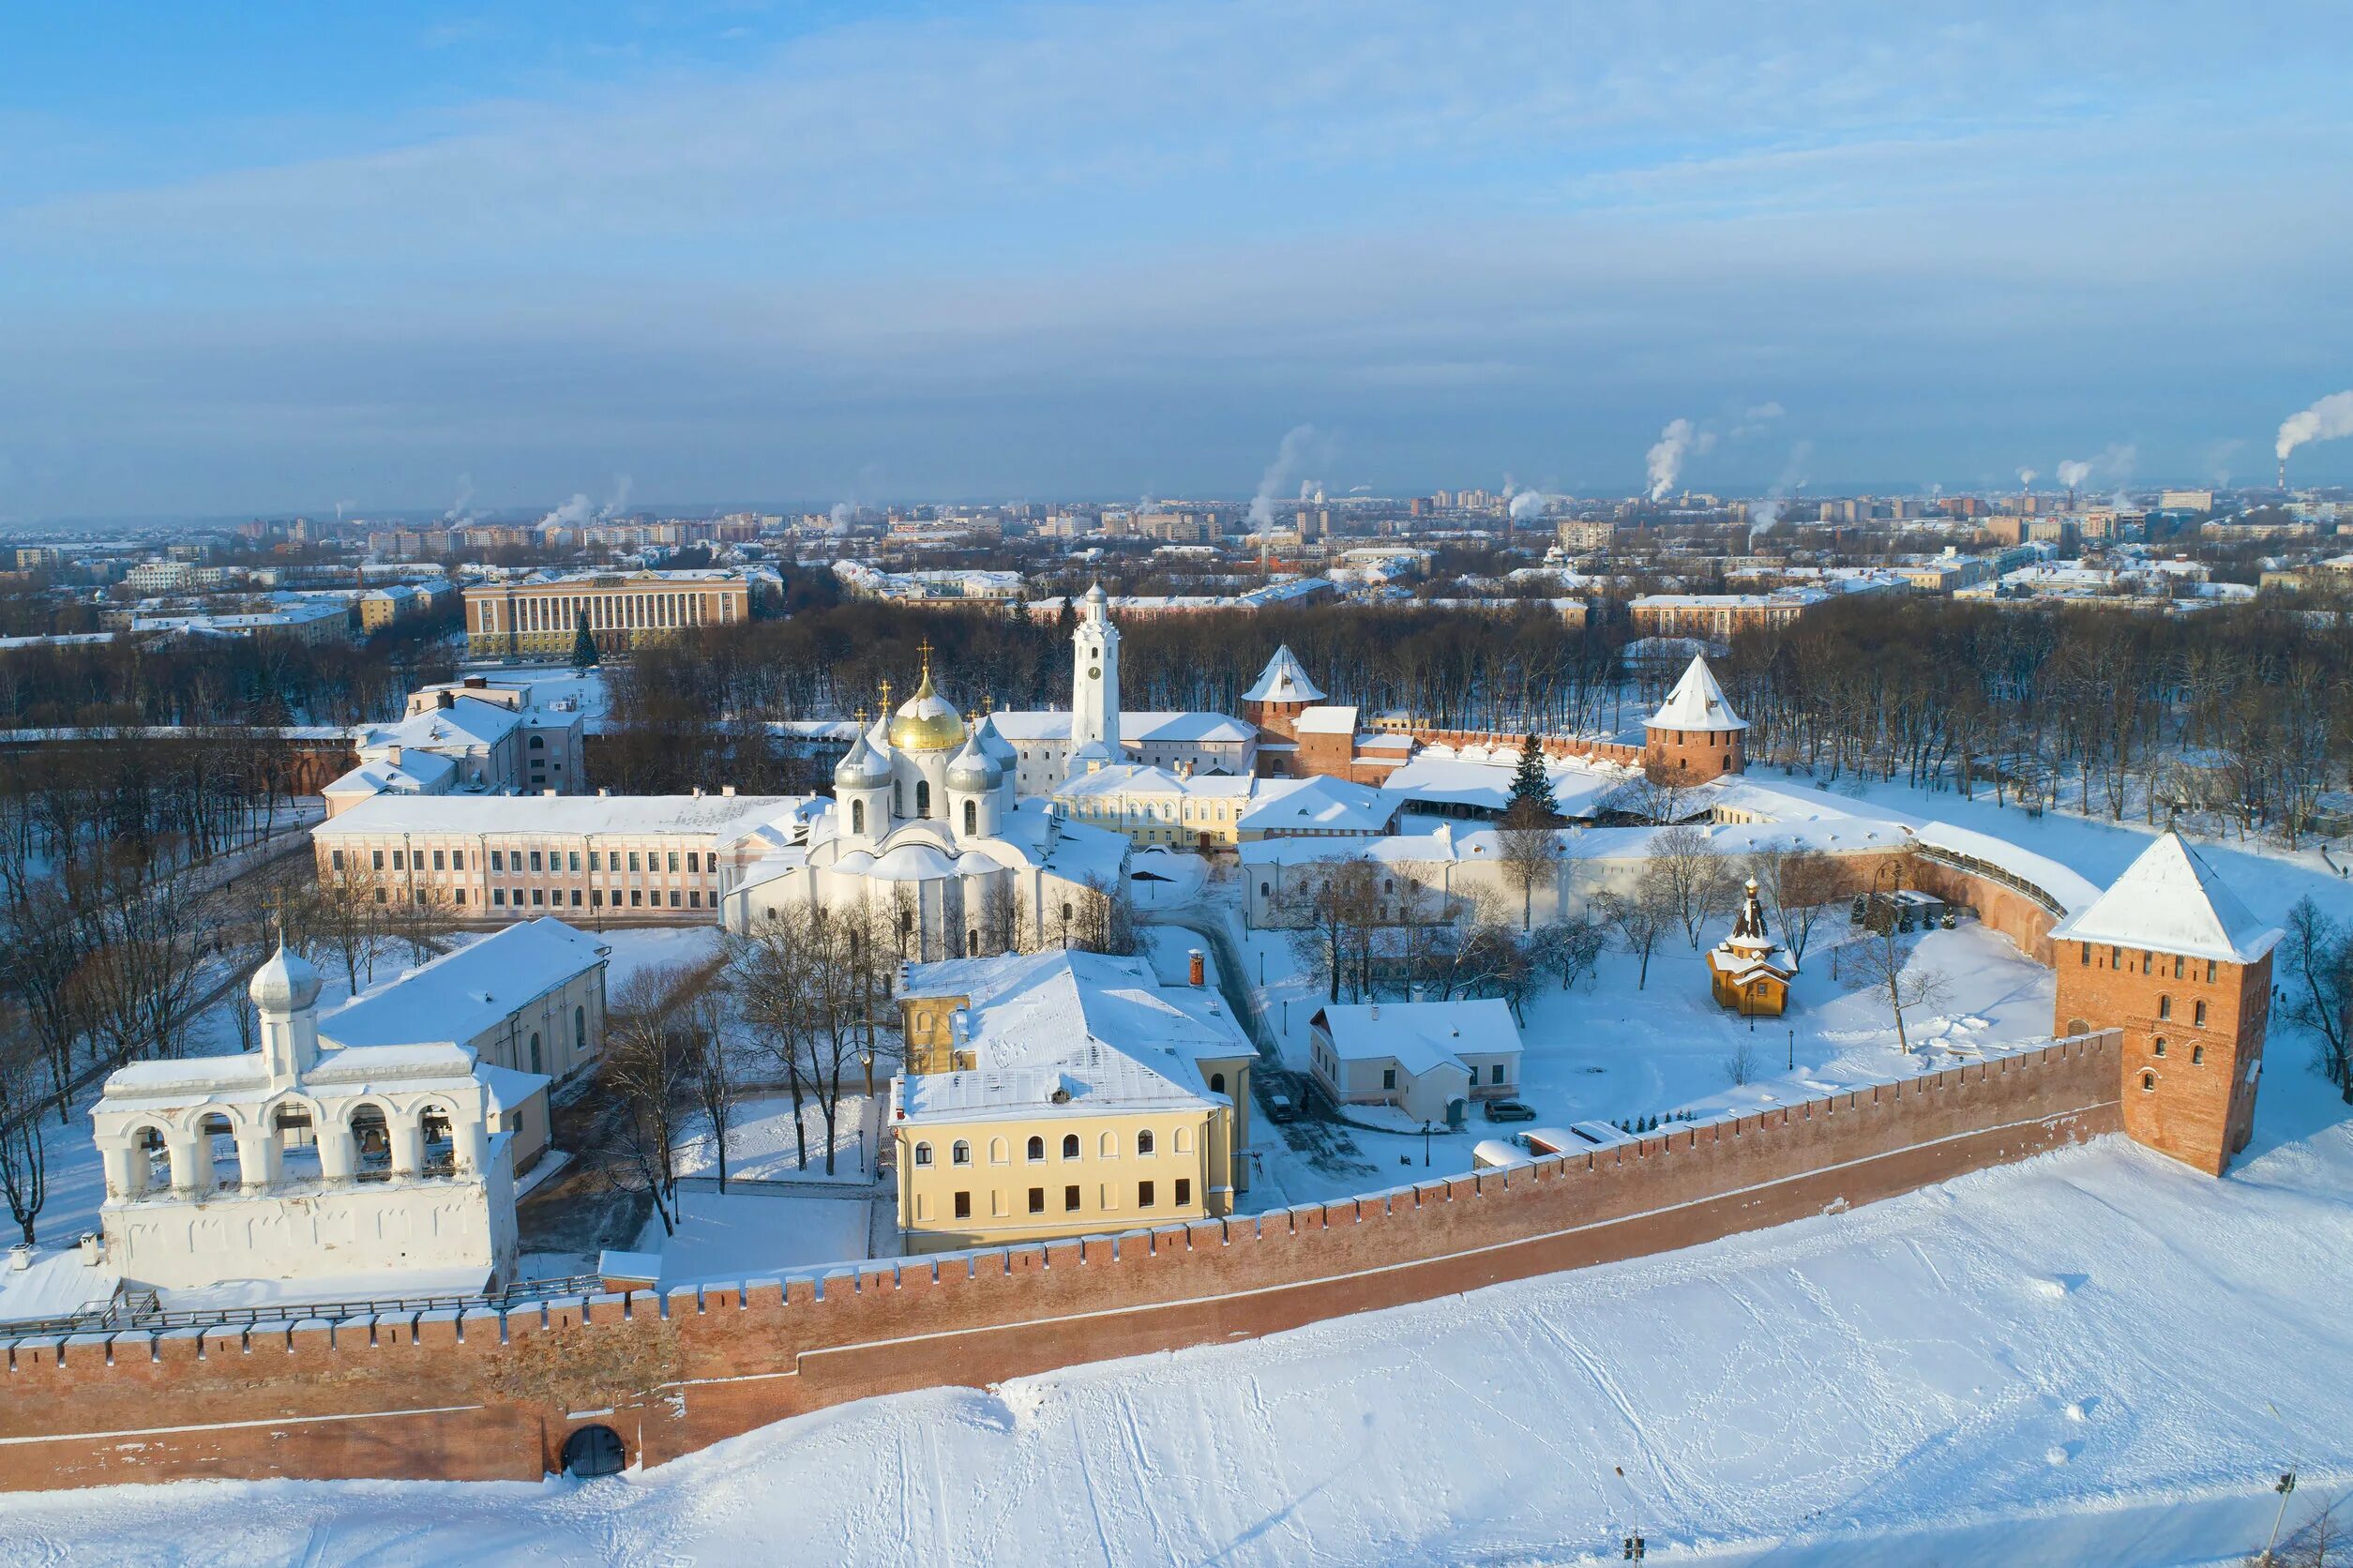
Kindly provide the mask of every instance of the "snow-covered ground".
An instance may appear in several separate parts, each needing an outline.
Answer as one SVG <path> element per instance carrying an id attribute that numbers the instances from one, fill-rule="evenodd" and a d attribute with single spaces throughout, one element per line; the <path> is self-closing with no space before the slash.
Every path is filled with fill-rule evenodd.
<path id="1" fill-rule="evenodd" d="M 1616 1561 L 1620 1535 L 1638 1524 L 1656 1560 L 1724 1563 L 2224 1564 L 2262 1545 L 2278 1469 L 2297 1465 L 2305 1500 L 2353 1490 L 2353 1323 L 2339 1304 L 2353 1238 L 2353 1120 L 2311 1069 L 2305 1042 L 2275 1033 L 2253 1149 L 2217 1183 L 2117 1138 L 1964 1178 L 1890 1202 L 1667 1255 L 1320 1324 L 1267 1339 L 1071 1369 L 984 1391 L 941 1390 L 867 1401 L 774 1426 L 651 1472 L 591 1484 L 207 1483 L 0 1500 L 0 1560 L 432 1563 L 531 1560 L 1553 1563 Z M 1948 1004 L 1913 1027 L 1923 1056 L 1896 1057 L 1885 1014 L 1810 963 L 1787 1024 L 1757 1027 L 1764 1077 L 1735 1091 L 1723 1065 L 1746 1028 L 1712 1007 L 1690 948 L 1663 944 L 1644 992 L 1614 954 L 1593 989 L 1541 997 L 1528 1020 L 1527 1092 L 1546 1121 L 1649 1114 L 1901 1073 L 2048 1033 L 2050 977 L 1989 933 L 1966 927 L 1922 944 L 1955 984 Z M 1913 815 L 2000 834 L 2105 884 L 2149 833 L 1878 787 L 1863 793 Z M 2353 891 L 2315 851 L 2285 857 L 2217 845 L 2206 852 L 2255 911 L 2274 920 L 2306 891 L 2343 916 Z M 822 1236 L 743 1197 L 707 1217 L 717 1274 Z M 1264 945 L 1275 1021 L 1289 997 L 1293 1050 L 1312 1008 L 1277 940 Z M 1364 1146 L 1358 1187 L 1387 1184 L 1422 1141 L 1351 1131 Z M 1262 1125 L 1277 1178 L 1252 1193 L 1256 1207 L 1326 1176 Z M 1151 951 L 1164 973 L 1194 938 L 1155 930 Z M 666 1275 L 698 1266 L 692 1226 Z"/>
<path id="2" fill-rule="evenodd" d="M 799 1122 L 809 1160 L 806 1169 L 798 1163 L 801 1142 L 796 1140 L 792 1102 L 789 1093 L 748 1095 L 734 1104 L 728 1137 L 728 1173 L 731 1178 L 835 1183 L 849 1185 L 871 1185 L 874 1180 L 874 1118 L 882 1096 L 846 1094 L 837 1109 L 834 1139 L 835 1169 L 825 1170 L 826 1126 L 815 1098 L 805 1099 Z M 686 1175 L 716 1175 L 716 1153 L 707 1120 L 698 1113 L 677 1145 L 679 1172 Z"/>
<path id="3" fill-rule="evenodd" d="M 2353 1255 L 2353 1128 L 2314 1078 L 2297 1070 L 2268 1083 L 2255 1148 L 2228 1180 L 2215 1184 L 2118 1139 L 1976 1175 L 1879 1205 L 1671 1254 L 1312 1326 L 1268 1339 L 1072 1369 L 981 1391 L 941 1390 L 867 1401 L 779 1425 L 649 1472 L 591 1484 L 205 1483 L 0 1499 L 0 1561 L 442 1564 L 528 1561 L 1591 1563 L 1616 1560 L 1619 1534 L 1638 1522 L 1659 1562 L 1990 1565 L 2223 1563 L 2261 1545 L 2277 1467 L 2299 1464 L 2307 1499 L 2353 1487 L 2353 1326 L 2339 1308 L 2345 1258 Z"/>
<path id="4" fill-rule="evenodd" d="M 661 1255 L 664 1285 L 863 1259 L 867 1256 L 872 1204 L 862 1193 L 834 1197 L 739 1189 L 726 1193 L 681 1189 L 681 1220 L 675 1233 L 666 1235 L 659 1218 L 650 1216 L 637 1249 Z"/>

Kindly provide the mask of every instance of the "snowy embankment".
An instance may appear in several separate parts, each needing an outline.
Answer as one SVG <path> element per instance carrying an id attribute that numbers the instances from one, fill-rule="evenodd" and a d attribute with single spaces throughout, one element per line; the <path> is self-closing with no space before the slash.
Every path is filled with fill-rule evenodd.
<path id="1" fill-rule="evenodd" d="M 777 1425 L 645 1474 L 589 1485 L 199 1484 L 0 1500 L 0 1561 L 184 1560 L 193 1541 L 206 1562 L 433 1563 L 513 1561 L 1568 1562 L 1603 1560 L 1637 1511 L 1656 1561 L 2174 1564 L 2234 1560 L 2269 1526 L 2270 1472 L 2293 1459 L 2315 1499 L 2353 1485 L 2353 1325 L 2340 1308 L 2344 1260 L 2353 1254 L 2353 1123 L 2301 1064 L 2284 1063 L 2269 1087 L 2256 1145 L 2228 1181 L 2215 1184 L 2115 1138 L 1863 1209 L 1681 1252 L 1321 1324 L 1260 1341 L 1073 1369 L 982 1391 L 943 1390 L 866 1402 Z"/>

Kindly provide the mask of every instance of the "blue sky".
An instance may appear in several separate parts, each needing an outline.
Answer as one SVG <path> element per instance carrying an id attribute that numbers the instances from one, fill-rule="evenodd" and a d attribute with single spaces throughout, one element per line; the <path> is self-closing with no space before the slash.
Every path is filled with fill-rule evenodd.
<path id="1" fill-rule="evenodd" d="M 1312 425 L 1311 477 L 1393 492 L 1505 479 L 1583 494 L 1631 492 L 1663 425 L 1685 417 L 1702 430 L 1683 477 L 1709 488 L 1972 485 L 2090 460 L 2096 484 L 2264 474 L 2282 417 L 2353 383 L 2351 8 L 2341 5 L 1449 4 L 762 5 L 234 6 L 15 7 L 0 26 L 0 519 L 441 506 L 551 505 L 575 491 L 681 503 L 1250 492 L 1288 430 Z M 2299 452 L 2302 478 L 2353 480 L 2352 439 Z"/>

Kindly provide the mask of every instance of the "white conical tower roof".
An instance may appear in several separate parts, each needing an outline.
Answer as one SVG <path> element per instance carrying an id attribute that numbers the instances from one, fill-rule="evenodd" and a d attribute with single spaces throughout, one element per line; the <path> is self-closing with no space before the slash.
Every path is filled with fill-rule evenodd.
<path id="1" fill-rule="evenodd" d="M 1272 657 L 1256 683 L 1243 697 L 1244 701 L 1321 703 L 1326 694 L 1312 682 L 1302 665 L 1287 645 L 1281 645 Z"/>
<path id="2" fill-rule="evenodd" d="M 1686 731 L 1729 731 L 1748 729 L 1746 721 L 1734 713 L 1703 656 L 1696 655 L 1658 711 L 1645 722 L 1648 728 Z"/>
<path id="3" fill-rule="evenodd" d="M 2246 964 L 2262 957 L 2284 935 L 2256 917 L 2178 833 L 2167 832 L 2145 850 L 2109 889 L 2089 906 L 2054 927 L 2052 938 Z"/>

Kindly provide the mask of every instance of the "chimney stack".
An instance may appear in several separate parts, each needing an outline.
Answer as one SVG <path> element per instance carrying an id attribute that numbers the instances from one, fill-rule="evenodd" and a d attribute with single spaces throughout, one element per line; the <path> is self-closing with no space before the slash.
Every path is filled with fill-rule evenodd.
<path id="1" fill-rule="evenodd" d="M 1205 986 L 1205 957 L 1200 948 L 1188 949 L 1188 980 L 1191 987 L 1198 988 Z"/>

